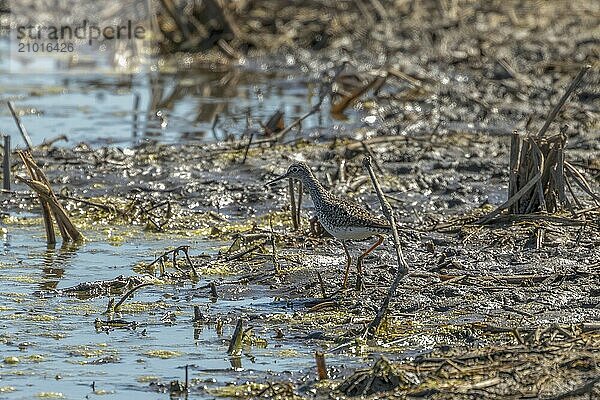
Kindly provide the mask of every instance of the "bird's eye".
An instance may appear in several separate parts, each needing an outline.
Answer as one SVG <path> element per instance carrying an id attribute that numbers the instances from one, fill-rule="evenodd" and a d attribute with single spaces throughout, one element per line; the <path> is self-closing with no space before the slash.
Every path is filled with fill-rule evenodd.
<path id="1" fill-rule="evenodd" d="M 297 167 L 293 167 L 291 170 L 291 172 L 298 172 L 298 168 Z"/>

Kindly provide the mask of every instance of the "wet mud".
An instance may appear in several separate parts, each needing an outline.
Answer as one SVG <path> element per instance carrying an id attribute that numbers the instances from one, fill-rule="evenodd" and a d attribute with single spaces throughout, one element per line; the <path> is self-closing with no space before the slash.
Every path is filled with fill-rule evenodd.
<path id="1" fill-rule="evenodd" d="M 256 5 L 244 2 L 228 16 L 239 16 L 236 37 L 230 45 L 246 54 L 244 63 L 234 63 L 220 51 L 216 58 L 205 52 L 196 56 L 229 77 L 232 70 L 293 72 L 311 89 L 308 101 L 276 124 L 263 116 L 209 142 L 163 143 L 158 128 L 133 146 L 45 144 L 31 152 L 87 242 L 64 251 L 60 263 L 102 241 L 126 247 L 146 239 L 155 244 L 128 255 L 125 267 L 79 278 L 46 271 L 46 280 L 13 274 L 4 277 L 35 286 L 25 317 L 11 308 L 5 318 L 26 319 L 28 328 L 41 329 L 41 307 L 76 301 L 66 315 L 82 314 L 89 332 L 134 340 L 136 345 L 116 352 L 85 348 L 73 355 L 83 364 L 133 363 L 132 353 L 150 367 L 167 361 L 170 373 L 138 375 L 113 390 L 197 398 L 461 398 L 592 398 L 599 394 L 600 320 L 600 253 L 599 126 L 597 8 L 585 2 L 533 3 L 406 2 L 389 11 L 378 8 L 379 1 L 331 4 L 316 14 L 313 2 L 284 6 L 269 1 Z M 381 215 L 381 207 L 361 160 L 370 155 L 383 192 L 393 207 L 408 269 L 374 338 L 365 335 L 398 269 L 390 239 L 365 259 L 363 291 L 353 290 L 357 269 L 351 268 L 349 289 L 342 288 L 345 258 L 341 244 L 325 234 L 313 217 L 312 203 L 304 193 L 298 227 L 294 224 L 288 184 L 264 186 L 294 161 L 306 161 L 326 188 Z M 548 132 L 566 136 L 565 158 L 587 179 L 593 194 L 573 182 L 568 191 L 572 206 L 557 212 L 507 213 L 481 221 L 508 198 L 511 132 L 537 133 L 570 81 L 585 63 L 593 65 Z M 36 198 L 23 184 L 16 184 L 11 193 L 2 194 L 2 236 L 25 232 L 42 244 L 43 227 Z M 159 334 L 166 326 L 193 332 L 192 342 L 206 345 L 209 356 Z M 218 126 L 227 113 L 220 109 L 202 117 Z M 354 258 L 372 244 L 365 240 L 350 245 Z M 326 367 L 319 370 L 313 354 L 323 351 Z M 14 159 L 12 172 L 25 176 L 23 166 Z M 18 347 L 14 331 L 2 343 Z M 146 332 L 159 345 L 144 348 Z M 10 369 L 15 360 L 7 356 L 3 364 Z M 187 92 L 174 90 L 171 102 Z M 168 100 L 160 108 L 169 111 Z"/>

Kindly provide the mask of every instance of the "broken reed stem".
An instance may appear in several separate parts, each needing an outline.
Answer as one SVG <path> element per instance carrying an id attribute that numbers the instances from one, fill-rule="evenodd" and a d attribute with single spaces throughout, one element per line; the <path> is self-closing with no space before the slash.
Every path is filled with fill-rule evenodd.
<path id="1" fill-rule="evenodd" d="M 388 310 L 391 299 L 394 295 L 401 281 L 408 272 L 409 268 L 407 263 L 404 257 L 396 225 L 395 217 L 391 206 L 382 191 L 377 178 L 375 174 L 369 157 L 365 157 L 363 161 L 363 166 L 368 172 L 373 185 L 375 189 L 382 208 L 382 210 L 390 225 L 393 237 L 394 247 L 396 255 L 398 267 L 393 281 L 389 288 L 387 293 L 376 316 L 366 329 L 365 334 L 366 338 L 372 338 L 376 333 L 384 317 Z"/>
<path id="2" fill-rule="evenodd" d="M 204 320 L 204 317 L 198 305 L 194 305 L 193 307 L 193 311 L 194 315 L 192 321 L 193 322 L 200 322 Z"/>
<path id="3" fill-rule="evenodd" d="M 331 89 L 333 84 L 337 79 L 341 73 L 345 68 L 347 62 L 345 61 L 339 66 L 335 72 L 334 76 L 328 84 L 322 86 L 319 95 L 319 99 L 317 103 L 307 112 L 303 115 L 298 118 L 289 125 L 276 134 L 271 137 L 259 140 L 255 142 L 255 144 L 270 143 L 272 144 L 282 140 L 283 138 L 290 130 L 299 125 L 306 119 L 312 115 L 320 111 L 323 103 L 326 96 L 331 93 Z"/>
<path id="4" fill-rule="evenodd" d="M 6 192 L 11 190 L 11 174 L 10 165 L 11 143 L 11 137 L 8 135 L 3 135 L 3 146 L 4 144 L 3 153 L 3 188 Z"/>
<path id="5" fill-rule="evenodd" d="M 26 167 L 31 178 L 29 179 L 18 176 L 16 178 L 20 181 L 26 184 L 36 192 L 41 203 L 47 236 L 47 244 L 56 244 L 54 228 L 52 224 L 52 216 L 56 222 L 64 241 L 80 241 L 84 239 L 83 235 L 79 232 L 70 219 L 67 213 L 58 200 L 52 189 L 48 180 L 41 168 L 37 165 L 29 152 L 18 151 L 18 153 Z"/>
<path id="6" fill-rule="evenodd" d="M 21 135 L 27 146 L 30 151 L 33 147 L 30 137 L 27 131 L 20 118 L 17 114 L 14 109 L 13 103 L 11 101 L 7 101 L 7 104 L 13 117 Z"/>
<path id="7" fill-rule="evenodd" d="M 332 104 L 331 109 L 331 114 L 339 114 L 343 113 L 346 108 L 355 101 L 366 92 L 373 87 L 382 80 L 386 81 L 385 80 L 386 78 L 377 76 L 379 77 L 376 77 L 366 84 L 362 86 L 357 88 L 352 92 L 348 95 L 343 97 L 338 103 Z"/>
<path id="8" fill-rule="evenodd" d="M 323 352 L 317 351 L 315 353 L 315 358 L 316 362 L 318 379 L 320 380 L 324 380 L 328 379 L 328 373 L 326 368 L 325 357 Z"/>
<path id="9" fill-rule="evenodd" d="M 192 269 L 191 270 L 194 278 L 198 278 L 199 276 L 198 272 L 195 267 L 189 255 L 189 250 L 190 246 L 186 245 L 182 246 L 179 247 L 183 250 L 188 266 Z"/>
<path id="10" fill-rule="evenodd" d="M 185 366 L 185 381 L 184 390 L 187 391 L 189 387 L 189 373 L 188 368 L 189 370 L 189 366 L 187 363 Z"/>
<path id="11" fill-rule="evenodd" d="M 384 172 L 371 148 L 365 141 L 361 141 L 360 143 L 367 154 L 371 159 L 376 169 L 380 174 L 384 174 Z"/>
<path id="12" fill-rule="evenodd" d="M 321 293 L 323 298 L 327 298 L 327 296 L 325 288 L 323 279 L 319 271 L 317 271 L 317 275 L 319 282 Z"/>
<path id="13" fill-rule="evenodd" d="M 251 133 L 246 147 L 245 148 L 244 155 L 241 164 L 245 164 L 248 154 L 250 147 L 252 144 L 255 134 L 253 133 Z"/>
<path id="14" fill-rule="evenodd" d="M 242 352 L 243 326 L 242 319 L 238 319 L 234 332 L 227 351 L 228 355 L 234 357 L 239 357 Z"/>
<path id="15" fill-rule="evenodd" d="M 218 298 L 218 294 L 215 282 L 213 281 L 209 282 L 210 294 L 211 299 L 216 299 Z"/>
<path id="16" fill-rule="evenodd" d="M 509 167 L 509 198 L 513 197 L 517 190 L 518 174 L 518 162 L 520 154 L 521 145 L 522 141 L 517 131 L 515 130 L 511 138 L 510 158 Z M 517 207 L 513 204 L 510 208 L 509 212 L 514 213 L 517 211 Z"/>
<path id="17" fill-rule="evenodd" d="M 592 198 L 597 206 L 599 200 L 600 202 L 600 197 L 593 192 L 587 181 L 583 175 L 573 166 L 569 162 L 565 162 L 566 171 L 580 188 Z"/>
<path id="18" fill-rule="evenodd" d="M 132 135 L 133 137 L 137 137 L 138 125 L 139 109 L 140 103 L 140 94 L 136 92 L 135 91 L 134 96 L 133 114 L 132 119 Z"/>
<path id="19" fill-rule="evenodd" d="M 484 224 L 488 222 L 503 211 L 505 209 L 518 202 L 521 198 L 524 195 L 538 182 L 542 175 L 538 172 L 532 179 L 513 196 L 490 213 L 475 222 L 478 224 Z"/>
<path id="20" fill-rule="evenodd" d="M 128 298 L 132 296 L 134 292 L 143 287 L 153 285 L 153 283 L 147 282 L 136 286 L 125 293 L 119 301 L 114 305 L 113 310 L 115 312 L 117 312 L 119 308 Z"/>
<path id="21" fill-rule="evenodd" d="M 584 76 L 591 67 L 591 65 L 585 65 L 579 72 L 567 89 L 559 101 L 554 107 L 548 115 L 544 124 L 536 136 L 539 138 L 543 137 L 543 136 L 548 129 L 550 125 L 556 117 L 558 113 L 565 103 L 571 94 L 577 87 L 581 82 Z"/>
<path id="22" fill-rule="evenodd" d="M 186 260 L 186 263 L 190 269 L 189 273 L 193 279 L 199 277 L 198 271 L 196 269 L 189 255 L 189 245 L 181 245 L 174 249 L 166 251 L 145 267 L 150 269 L 154 264 L 159 263 L 160 269 L 160 276 L 164 275 L 164 260 L 168 260 L 168 256 L 172 253 L 172 266 L 183 274 L 187 273 L 177 266 L 176 259 L 180 251 L 183 252 Z"/>

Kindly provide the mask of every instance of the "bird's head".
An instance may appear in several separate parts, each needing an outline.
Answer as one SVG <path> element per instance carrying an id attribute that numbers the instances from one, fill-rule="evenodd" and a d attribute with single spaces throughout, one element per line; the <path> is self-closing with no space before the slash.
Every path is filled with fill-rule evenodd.
<path id="1" fill-rule="evenodd" d="M 288 168 L 286 173 L 266 183 L 267 186 L 285 178 L 291 178 L 303 181 L 310 178 L 312 174 L 310 168 L 306 163 L 302 162 L 298 162 L 291 164 Z"/>

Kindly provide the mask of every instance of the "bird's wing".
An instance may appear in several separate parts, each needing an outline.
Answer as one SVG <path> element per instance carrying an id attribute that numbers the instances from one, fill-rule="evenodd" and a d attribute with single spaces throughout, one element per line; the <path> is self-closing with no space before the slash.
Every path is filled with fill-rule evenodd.
<path id="1" fill-rule="evenodd" d="M 387 219 L 377 216 L 356 204 L 343 198 L 337 198 L 336 200 L 341 204 L 340 213 L 342 218 L 346 219 L 355 220 L 362 225 L 368 225 L 383 229 L 390 228 L 390 225 Z"/>

